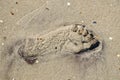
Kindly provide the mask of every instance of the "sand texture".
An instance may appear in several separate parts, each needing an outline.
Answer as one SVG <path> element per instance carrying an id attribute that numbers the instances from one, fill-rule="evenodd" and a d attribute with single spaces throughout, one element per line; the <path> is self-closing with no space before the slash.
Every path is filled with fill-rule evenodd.
<path id="1" fill-rule="evenodd" d="M 0 80 L 120 80 L 120 22 L 120 0 L 0 0 Z"/>

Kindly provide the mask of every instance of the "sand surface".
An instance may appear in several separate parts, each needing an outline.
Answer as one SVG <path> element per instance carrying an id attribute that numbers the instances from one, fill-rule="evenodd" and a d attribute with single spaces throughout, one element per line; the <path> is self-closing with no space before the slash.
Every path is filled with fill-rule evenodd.
<path id="1" fill-rule="evenodd" d="M 47 0 L 0 0 L 0 80 L 120 80 L 120 0 Z M 39 62 L 33 65 L 26 64 L 25 62 L 20 59 L 16 58 L 12 58 L 7 54 L 11 53 L 9 49 L 10 47 L 14 45 L 16 41 L 29 36 L 39 35 L 41 34 L 42 35 L 58 28 L 62 25 L 74 24 L 78 23 L 86 25 L 87 28 L 92 30 L 102 37 L 101 38 L 104 40 L 103 47 L 102 56 L 100 59 L 86 62 L 77 60 L 76 57 L 70 56 L 62 58 L 52 60 L 47 62 L 41 63 Z"/>

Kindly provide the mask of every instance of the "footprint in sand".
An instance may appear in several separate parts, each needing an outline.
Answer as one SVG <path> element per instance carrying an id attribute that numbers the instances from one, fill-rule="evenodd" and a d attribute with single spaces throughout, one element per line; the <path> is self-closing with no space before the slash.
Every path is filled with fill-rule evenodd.
<path id="1" fill-rule="evenodd" d="M 101 50 L 102 52 L 102 41 L 93 31 L 86 29 L 85 25 L 77 24 L 72 24 L 74 25 L 70 25 L 64 26 L 53 31 L 51 31 L 46 34 L 34 37 L 31 37 L 18 41 L 20 43 L 13 47 L 15 47 L 15 52 L 11 53 L 14 54 L 12 55 L 17 54 L 16 56 L 20 56 L 25 61 L 29 64 L 33 64 L 37 61 L 48 61 L 57 58 L 63 57 L 70 55 L 77 55 L 82 57 L 80 58 L 88 58 L 94 55 L 95 57 Z"/>

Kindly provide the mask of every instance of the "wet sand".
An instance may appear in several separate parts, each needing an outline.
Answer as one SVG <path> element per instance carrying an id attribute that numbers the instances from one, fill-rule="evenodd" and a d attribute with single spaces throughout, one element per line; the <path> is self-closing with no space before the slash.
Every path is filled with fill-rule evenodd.
<path id="1" fill-rule="evenodd" d="M 43 0 L 10 0 L 1 0 L 0 3 L 0 80 L 89 80 L 120 80 L 120 52 L 119 54 L 120 48 L 120 43 L 119 45 L 120 37 L 120 1 L 118 0 L 96 0 L 98 1 L 92 0 L 91 1 L 85 0 L 49 0 L 51 1 Z M 9 56 L 12 51 L 11 51 L 10 47 L 14 45 L 17 40 L 20 40 L 26 37 L 40 34 L 42 35 L 49 32 L 50 31 L 57 29 L 62 25 L 74 24 L 78 23 L 86 25 L 87 28 L 92 30 L 97 34 L 104 40 L 104 44 L 101 58 L 97 60 L 96 59 L 90 60 L 87 62 L 83 60 L 81 61 L 77 58 L 73 56 L 70 56 L 52 60 L 47 62 L 41 63 L 39 62 L 33 65 L 30 65 L 23 61 L 23 59 L 19 58 L 13 58 Z"/>

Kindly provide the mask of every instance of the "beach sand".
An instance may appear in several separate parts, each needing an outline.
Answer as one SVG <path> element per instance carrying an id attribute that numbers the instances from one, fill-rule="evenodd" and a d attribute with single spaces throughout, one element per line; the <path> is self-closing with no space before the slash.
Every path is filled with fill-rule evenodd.
<path id="1" fill-rule="evenodd" d="M 120 27 L 120 0 L 47 0 L 0 0 L 0 80 L 120 80 Z M 82 61 L 78 61 L 80 60 L 75 58 L 77 57 L 70 56 L 62 58 L 52 60 L 47 62 L 43 62 L 43 63 L 37 61 L 34 65 L 30 65 L 25 62 L 17 57 L 13 58 L 9 56 L 12 51 L 10 50 L 11 46 L 14 46 L 15 42 L 29 36 L 39 35 L 41 34 L 42 35 L 58 28 L 62 25 L 75 24 L 77 23 L 84 24 L 89 29 L 93 31 L 100 36 L 103 40 L 103 44 L 102 57 L 100 57 L 100 59 L 89 60 L 88 62 Z"/>

